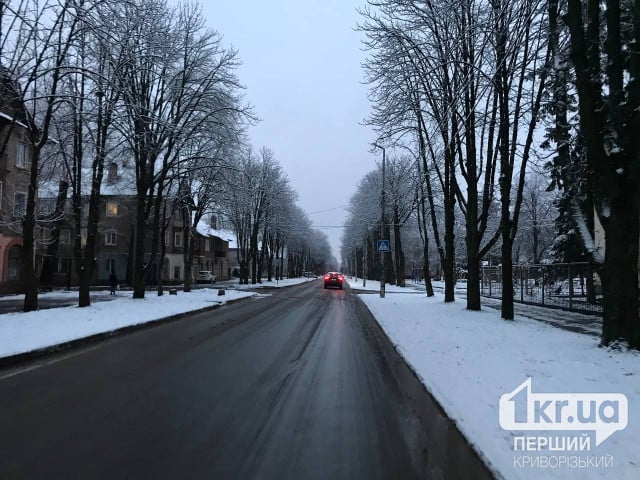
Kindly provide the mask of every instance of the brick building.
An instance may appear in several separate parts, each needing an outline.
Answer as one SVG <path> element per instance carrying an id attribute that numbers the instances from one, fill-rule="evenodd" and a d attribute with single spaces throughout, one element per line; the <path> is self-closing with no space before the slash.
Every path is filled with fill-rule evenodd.
<path id="1" fill-rule="evenodd" d="M 13 290 L 21 288 L 20 276 L 22 249 L 22 217 L 26 208 L 28 178 L 35 132 L 29 127 L 32 123 L 22 102 L 19 87 L 10 77 L 7 71 L 0 67 L 0 290 Z"/>

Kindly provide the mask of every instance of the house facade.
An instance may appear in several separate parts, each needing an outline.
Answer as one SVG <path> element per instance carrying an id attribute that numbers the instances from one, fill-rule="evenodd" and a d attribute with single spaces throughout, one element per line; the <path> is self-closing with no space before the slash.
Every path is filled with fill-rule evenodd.
<path id="1" fill-rule="evenodd" d="M 31 159 L 34 132 L 29 128 L 28 114 L 20 99 L 19 88 L 10 78 L 5 71 L 0 70 L 0 290 L 12 290 L 20 287 L 22 248 L 22 217 L 26 208 L 28 178 Z"/>
<path id="2" fill-rule="evenodd" d="M 121 284 L 130 284 L 133 259 L 133 244 L 135 232 L 136 197 L 132 188 L 128 170 L 113 163 L 109 166 L 102 190 L 103 194 L 100 199 L 96 253 L 96 267 L 94 271 L 93 283 L 99 285 L 107 285 L 112 271 Z M 195 242 L 193 267 L 191 272 L 185 272 L 184 257 L 184 234 L 181 220 L 177 216 L 168 227 L 164 237 L 166 250 L 162 272 L 163 284 L 184 283 L 185 274 L 190 274 L 193 280 L 199 270 L 211 270 L 220 280 L 228 279 L 228 242 L 217 236 L 212 229 L 198 229 L 194 232 Z M 56 269 L 52 277 L 52 286 L 72 286 L 78 284 L 73 251 L 76 236 L 70 199 L 66 201 L 65 216 L 60 226 L 60 232 L 56 257 Z M 156 285 L 158 272 L 156 268 L 150 267 L 146 275 L 146 284 Z M 151 261 L 151 244 L 153 232 L 150 228 L 146 235 L 147 251 L 145 255 L 145 263 Z M 81 236 L 82 244 L 86 243 L 86 232 L 83 228 Z M 84 218 L 81 224 L 86 225 L 88 219 Z M 52 190 L 48 196 L 54 196 Z"/>

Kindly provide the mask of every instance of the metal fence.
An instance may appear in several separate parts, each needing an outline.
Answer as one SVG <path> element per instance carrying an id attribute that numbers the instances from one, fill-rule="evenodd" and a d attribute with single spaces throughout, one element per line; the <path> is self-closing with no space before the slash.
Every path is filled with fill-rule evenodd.
<path id="1" fill-rule="evenodd" d="M 602 289 L 600 280 L 596 273 L 592 264 L 586 263 L 566 263 L 564 264 L 525 265 L 515 265 L 513 271 L 514 301 L 557 308 L 584 313 L 602 314 Z M 481 295 L 493 298 L 502 298 L 502 272 L 500 266 L 483 266 L 481 273 Z"/>

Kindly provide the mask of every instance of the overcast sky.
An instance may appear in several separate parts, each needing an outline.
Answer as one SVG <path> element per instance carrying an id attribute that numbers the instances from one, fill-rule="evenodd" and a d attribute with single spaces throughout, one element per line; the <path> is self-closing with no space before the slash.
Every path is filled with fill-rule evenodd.
<path id="1" fill-rule="evenodd" d="M 248 132 L 256 151 L 263 146 L 270 148 L 287 173 L 299 197 L 298 204 L 306 210 L 315 225 L 328 235 L 334 254 L 339 262 L 341 228 L 328 228 L 343 225 L 346 213 L 343 208 L 355 190 L 355 186 L 362 176 L 375 167 L 379 154 L 370 153 L 370 145 L 375 139 L 372 129 L 360 125 L 369 113 L 366 86 L 362 84 L 363 74 L 360 66 L 365 56 L 361 49 L 361 34 L 354 30 L 360 19 L 355 8 L 363 5 L 364 0 L 277 0 L 209 1 L 203 3 L 208 25 L 223 35 L 226 43 L 237 49 L 243 64 L 239 72 L 240 79 L 247 88 L 246 97 L 262 121 Z"/>

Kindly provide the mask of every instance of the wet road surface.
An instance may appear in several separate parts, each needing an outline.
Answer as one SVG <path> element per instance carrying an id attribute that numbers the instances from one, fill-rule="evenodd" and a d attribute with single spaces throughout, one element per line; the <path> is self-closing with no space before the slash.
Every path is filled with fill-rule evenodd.
<path id="1" fill-rule="evenodd" d="M 417 422 L 407 407 L 381 354 L 370 324 L 373 320 L 358 299 L 346 290 L 324 290 L 320 281 L 272 291 L 257 298 L 146 330 L 139 331 L 13 371 L 0 371 L 0 409 L 1 414 L 0 478 L 85 478 L 330 479 L 423 478 L 418 444 Z"/>

